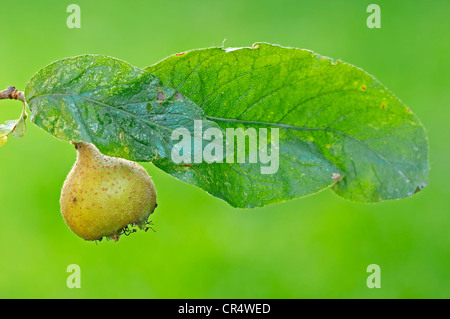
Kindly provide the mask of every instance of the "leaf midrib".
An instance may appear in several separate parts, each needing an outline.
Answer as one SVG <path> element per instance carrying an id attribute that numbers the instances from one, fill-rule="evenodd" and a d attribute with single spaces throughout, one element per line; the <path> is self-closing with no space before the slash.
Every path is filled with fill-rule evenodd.
<path id="1" fill-rule="evenodd" d="M 31 98 L 28 102 L 29 104 L 33 99 L 48 96 L 63 96 L 76 97 L 94 103 L 107 107 L 113 110 L 121 112 L 126 114 L 153 125 L 156 126 L 160 127 L 166 130 L 172 131 L 171 129 L 167 127 L 138 116 L 125 110 L 116 108 L 116 107 L 107 104 L 84 96 L 74 94 L 62 93 L 48 93 L 46 94 L 36 95 Z"/>
<path id="2" fill-rule="evenodd" d="M 327 127 L 320 127 L 316 128 L 306 127 L 301 127 L 292 125 L 276 123 L 264 122 L 255 121 L 241 120 L 225 118 L 220 118 L 206 115 L 205 117 L 210 120 L 215 121 L 227 122 L 254 125 L 271 126 L 284 129 L 290 129 L 300 131 L 317 131 L 319 130 L 326 131 L 337 134 L 350 139 L 357 142 L 362 145 L 369 150 L 374 154 L 380 159 L 396 170 L 407 182 L 411 181 L 405 174 L 404 172 L 381 155 L 377 152 L 372 149 L 365 143 L 357 139 L 356 138 L 338 130 L 331 129 Z"/>

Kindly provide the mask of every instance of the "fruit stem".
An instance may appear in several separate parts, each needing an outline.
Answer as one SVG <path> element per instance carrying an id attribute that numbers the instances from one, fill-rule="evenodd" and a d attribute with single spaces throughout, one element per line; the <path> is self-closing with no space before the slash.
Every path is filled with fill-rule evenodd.
<path id="1" fill-rule="evenodd" d="M 24 92 L 16 90 L 14 86 L 9 86 L 8 88 L 2 91 L 0 91 L 0 100 L 3 99 L 13 99 L 25 102 L 24 93 Z"/>
<path id="2" fill-rule="evenodd" d="M 74 145 L 75 149 L 79 150 L 78 149 L 79 147 L 79 143 L 71 141 L 70 143 L 73 145 Z"/>

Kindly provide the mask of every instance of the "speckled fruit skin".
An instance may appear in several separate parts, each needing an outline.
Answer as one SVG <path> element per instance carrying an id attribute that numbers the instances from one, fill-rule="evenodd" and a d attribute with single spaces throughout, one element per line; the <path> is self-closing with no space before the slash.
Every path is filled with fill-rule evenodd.
<path id="1" fill-rule="evenodd" d="M 78 152 L 76 162 L 64 183 L 60 197 L 61 213 L 66 223 L 73 232 L 85 240 L 101 240 L 104 236 L 117 240 L 121 230 L 129 224 L 135 224 L 143 228 L 149 216 L 154 210 L 156 206 L 156 194 L 153 182 L 146 170 L 136 163 L 124 159 L 105 156 L 92 144 L 84 142 L 74 144 Z"/>

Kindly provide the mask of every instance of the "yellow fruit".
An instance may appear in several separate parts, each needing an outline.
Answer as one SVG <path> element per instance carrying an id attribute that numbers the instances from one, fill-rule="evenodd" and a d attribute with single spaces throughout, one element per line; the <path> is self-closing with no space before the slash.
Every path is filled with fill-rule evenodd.
<path id="1" fill-rule="evenodd" d="M 154 210 L 156 206 L 156 194 L 153 182 L 147 172 L 141 166 L 134 162 L 119 158 L 105 156 L 92 144 L 84 142 L 74 144 L 78 153 L 76 162 L 64 183 L 61 194 L 60 202 L 62 215 L 69 228 L 76 234 L 86 240 L 101 240 L 104 236 L 117 240 L 124 229 L 131 224 L 143 228 L 149 216 Z"/>

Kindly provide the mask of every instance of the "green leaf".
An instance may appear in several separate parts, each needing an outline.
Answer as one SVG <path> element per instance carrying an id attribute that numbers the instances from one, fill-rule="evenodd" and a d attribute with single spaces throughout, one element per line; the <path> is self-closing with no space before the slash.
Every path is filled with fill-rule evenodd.
<path id="1" fill-rule="evenodd" d="M 27 117 L 26 108 L 25 103 L 23 103 L 23 106 L 21 114 L 19 118 L 20 119 L 6 121 L 5 123 L 0 125 L 0 147 L 6 143 L 10 134 L 13 134 L 14 137 L 22 137 L 25 135 L 26 129 L 26 125 L 25 121 Z"/>
<path id="2" fill-rule="evenodd" d="M 175 90 L 161 85 L 160 80 L 151 74 L 120 60 L 109 57 L 96 55 L 83 55 L 57 61 L 42 69 L 31 78 L 26 87 L 25 96 L 31 111 L 31 120 L 47 132 L 62 140 L 77 142 L 84 141 L 93 143 L 105 154 L 140 161 L 151 161 L 157 158 L 170 157 L 174 142 L 171 138 L 172 131 L 176 128 L 183 127 L 190 131 L 194 131 L 194 120 L 203 120 L 203 128 L 218 127 L 215 123 L 204 119 L 204 111 L 194 103 Z"/>
<path id="3" fill-rule="evenodd" d="M 196 185 L 238 207 L 255 207 L 303 196 L 317 192 L 331 186 L 338 195 L 351 200 L 363 202 L 373 202 L 410 196 L 428 184 L 428 145 L 425 131 L 417 117 L 396 97 L 374 78 L 362 70 L 349 64 L 327 58 L 307 50 L 282 47 L 258 42 L 250 48 L 215 48 L 196 50 L 174 55 L 146 69 L 160 78 L 163 84 L 175 88 L 188 97 L 203 109 L 208 119 L 217 122 L 223 129 L 239 127 L 248 128 L 278 128 L 280 132 L 279 149 L 280 154 L 279 169 L 276 174 L 262 175 L 260 169 L 263 164 L 204 164 L 180 167 L 172 165 L 166 160 L 154 161 L 155 165 L 183 181 Z"/>

